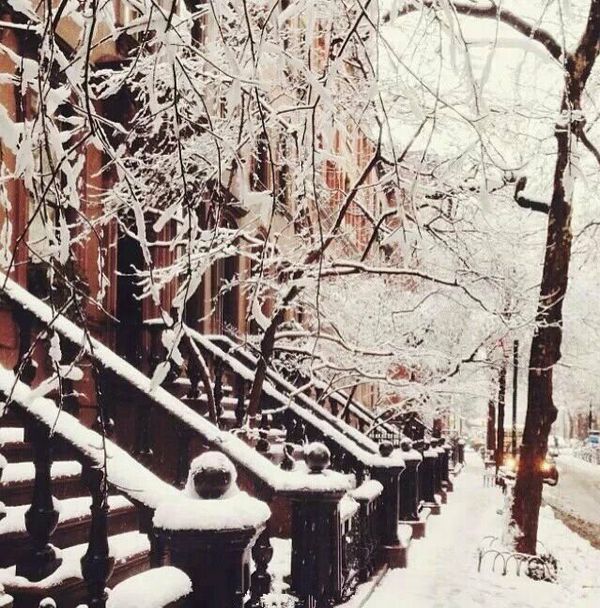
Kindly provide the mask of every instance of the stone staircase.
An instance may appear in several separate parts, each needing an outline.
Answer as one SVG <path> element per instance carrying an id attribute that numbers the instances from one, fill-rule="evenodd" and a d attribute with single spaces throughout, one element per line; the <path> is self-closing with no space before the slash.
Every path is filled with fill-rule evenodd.
<path id="1" fill-rule="evenodd" d="M 52 543 L 63 563 L 48 577 L 33 582 L 18 575 L 18 570 L 29 566 L 35 569 L 28 558 L 32 540 L 26 528 L 26 513 L 30 507 L 35 485 L 34 447 L 13 413 L 0 417 L 0 452 L 6 459 L 2 471 L 0 486 L 0 498 L 5 504 L 4 515 L 0 521 L 0 580 L 6 592 L 13 596 L 15 608 L 36 608 L 42 599 L 51 596 L 61 608 L 74 608 L 85 601 L 88 592 L 81 571 L 81 558 L 88 548 L 92 522 L 92 498 L 82 479 L 82 464 L 76 460 L 55 460 L 50 470 L 52 495 L 58 516 L 56 528 L 52 534 Z M 109 549 L 115 561 L 113 570 L 106 583 L 113 587 L 150 567 L 150 546 L 148 536 L 139 532 L 138 512 L 134 504 L 123 495 L 115 492 L 108 497 L 107 525 Z M 60 451 L 64 457 L 69 450 L 64 448 Z"/>
<path id="2" fill-rule="evenodd" d="M 95 414 L 115 431 L 106 439 L 80 423 L 77 385 L 71 384 L 63 404 L 59 392 L 49 393 L 55 400 L 31 397 L 29 387 L 19 380 L 13 395 L 12 372 L 0 369 L 0 395 L 11 404 L 0 420 L 0 452 L 6 455 L 0 496 L 8 512 L 0 523 L 0 582 L 15 599 L 15 607 L 37 606 L 46 594 L 58 599 L 59 608 L 74 608 L 85 600 L 96 608 L 106 606 L 105 586 L 135 585 L 136 577 L 149 569 L 175 564 L 194 582 L 194 606 L 201 608 L 241 608 L 249 592 L 251 608 L 261 606 L 261 597 L 271 591 L 271 536 L 291 540 L 290 586 L 302 602 L 331 605 L 344 601 L 358 584 L 373 576 L 383 564 L 404 567 L 409 537 L 403 531 L 420 506 L 419 491 L 431 497 L 443 487 L 444 449 L 436 451 L 419 473 L 420 454 L 410 467 L 402 458 L 412 450 L 409 444 L 396 451 L 390 442 L 379 445 L 335 412 L 341 400 L 327 408 L 311 395 L 296 395 L 294 385 L 270 372 L 263 391 L 263 415 L 256 435 L 245 427 L 248 387 L 254 375 L 251 355 L 199 335 L 198 343 L 210 368 L 211 392 L 218 409 L 220 429 L 207 421 L 208 396 L 201 391 L 189 360 L 186 373 L 159 386 L 100 342 L 88 339 L 82 329 L 9 281 L 6 293 L 20 327 L 19 370 L 23 379 L 40 384 L 40 364 L 33 372 L 25 366 L 35 336 L 39 363 L 49 340 L 48 324 L 59 335 L 63 352 L 76 353 L 72 364 L 95 372 L 85 386 L 88 400 L 95 396 Z M 243 536 L 246 544 L 258 539 L 252 552 L 255 568 L 250 585 L 249 545 L 240 553 L 230 553 L 227 526 L 237 519 L 223 508 L 216 508 L 226 527 L 167 534 L 154 526 L 153 516 L 161 501 L 185 498 L 196 457 L 214 449 L 227 456 L 236 467 L 239 487 L 270 506 L 271 518 L 263 533 Z M 212 589 L 220 584 L 216 597 L 230 597 L 231 604 L 200 600 L 203 589 Z M 233 558 L 238 575 L 229 580 L 215 566 Z M 369 425 L 369 416 L 355 404 L 353 412 Z M 304 446 L 316 441 L 324 443 L 305 452 Z M 27 511 L 35 525 L 25 526 Z M 103 461 L 110 465 L 104 479 Z M 91 561 L 101 566 L 85 569 Z"/>

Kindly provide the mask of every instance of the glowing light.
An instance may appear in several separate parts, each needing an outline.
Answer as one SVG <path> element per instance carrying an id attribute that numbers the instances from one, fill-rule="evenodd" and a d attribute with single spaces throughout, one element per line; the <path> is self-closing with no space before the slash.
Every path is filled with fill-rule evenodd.
<path id="1" fill-rule="evenodd" d="M 541 468 L 542 472 L 547 473 L 549 473 L 551 470 L 551 464 L 546 461 L 544 461 L 541 466 Z"/>

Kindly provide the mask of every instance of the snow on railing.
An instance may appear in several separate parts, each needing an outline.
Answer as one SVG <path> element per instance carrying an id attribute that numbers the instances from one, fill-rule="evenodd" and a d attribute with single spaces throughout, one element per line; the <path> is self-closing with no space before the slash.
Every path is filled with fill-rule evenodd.
<path id="1" fill-rule="evenodd" d="M 74 416 L 59 409 L 51 399 L 37 396 L 31 388 L 17 379 L 14 373 L 0 366 L 0 394 L 5 399 L 10 395 L 11 403 L 42 423 L 57 436 L 75 448 L 77 452 L 101 467 L 104 461 L 104 449 L 106 449 L 107 477 L 110 484 L 117 488 L 128 497 L 150 508 L 156 508 L 163 500 L 176 497 L 181 493 L 149 471 L 129 454 L 108 439 L 104 439 L 100 434 L 82 425 Z"/>
<path id="2" fill-rule="evenodd" d="M 351 437 L 362 448 L 374 453 L 378 453 L 378 443 L 374 441 L 363 433 L 330 412 L 313 398 L 301 391 L 281 374 L 270 368 L 266 371 L 268 379 L 281 387 L 287 394 L 292 395 L 294 399 L 301 402 L 309 409 L 344 433 Z M 210 340 L 213 345 L 217 342 L 225 343 L 235 353 L 247 359 L 256 366 L 258 359 L 247 350 L 243 349 L 228 337 L 220 335 L 213 335 L 203 336 L 192 330 L 194 337 L 201 336 L 203 345 L 205 340 Z M 254 378 L 254 372 L 245 366 L 249 372 Z M 285 404 L 290 403 L 290 399 L 286 397 Z M 341 398 L 336 396 L 336 401 L 340 402 Z"/>
<path id="3" fill-rule="evenodd" d="M 388 467 L 403 466 L 402 458 L 397 452 L 388 457 L 383 457 L 378 453 L 373 453 L 370 449 L 377 450 L 379 445 L 366 437 L 352 426 L 337 418 L 309 397 L 300 393 L 290 397 L 281 392 L 269 382 L 264 382 L 263 391 L 287 407 L 299 417 L 321 431 L 327 438 L 335 442 L 357 460 L 367 466 Z M 204 336 L 194 330 L 189 330 L 190 335 L 204 348 L 215 356 L 221 359 L 237 374 L 247 381 L 252 382 L 254 378 L 255 373 L 232 355 L 226 352 L 214 343 L 216 336 Z M 285 379 L 280 378 L 281 385 L 292 394 L 298 390 Z M 292 400 L 299 397 L 312 411 Z M 361 445 L 369 442 L 369 450 Z M 229 340 L 218 335 L 219 340 Z M 231 346 L 235 348 L 236 344 L 230 341 Z"/>
<path id="4" fill-rule="evenodd" d="M 328 393 L 328 398 L 333 399 L 343 408 L 349 400 L 349 412 L 353 414 L 370 425 L 377 424 L 378 427 L 389 433 L 400 434 L 400 430 L 386 422 L 379 420 L 375 413 L 369 409 L 350 395 L 339 389 L 335 389 Z M 330 390 L 329 384 L 317 376 L 311 379 L 312 384 L 317 388 L 323 390 Z"/>
<path id="5" fill-rule="evenodd" d="M 3 294 L 22 308 L 28 311 L 44 324 L 48 326 L 74 344 L 79 346 L 86 354 L 146 395 L 153 403 L 168 412 L 201 436 L 210 446 L 228 455 L 237 466 L 252 473 L 276 492 L 315 491 L 332 491 L 349 489 L 350 483 L 346 476 L 333 471 L 327 471 L 325 475 L 313 476 L 306 473 L 284 471 L 233 434 L 222 431 L 201 415 L 195 412 L 176 397 L 161 387 L 153 384 L 152 380 L 64 316 L 55 312 L 47 305 L 1 272 L 0 281 Z"/>

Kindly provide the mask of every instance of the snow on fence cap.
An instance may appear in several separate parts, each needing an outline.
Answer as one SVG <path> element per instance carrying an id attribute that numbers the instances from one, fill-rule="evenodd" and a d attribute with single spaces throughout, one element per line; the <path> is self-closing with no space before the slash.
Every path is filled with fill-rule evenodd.
<path id="1" fill-rule="evenodd" d="M 190 579 L 184 572 L 174 567 L 167 566 L 158 568 L 154 568 L 125 580 L 117 585 L 110 593 L 105 608 L 160 608 L 167 606 L 188 595 L 192 592 L 192 584 Z M 148 593 L 150 588 L 152 592 Z"/>
<path id="2" fill-rule="evenodd" d="M 383 485 L 379 481 L 371 479 L 364 482 L 350 493 L 355 500 L 371 501 L 380 496 L 383 491 Z"/>
<path id="3" fill-rule="evenodd" d="M 156 528 L 172 531 L 190 530 L 201 531 L 230 531 L 261 527 L 267 522 L 271 514 L 270 510 L 267 504 L 250 496 L 246 492 L 239 491 L 227 497 L 214 499 L 205 499 L 183 496 L 174 500 L 168 500 L 160 504 L 154 514 L 153 523 Z"/>
<path id="4" fill-rule="evenodd" d="M 224 530 L 236 530 L 250 528 L 258 528 L 270 518 L 270 509 L 266 504 L 240 491 L 236 483 L 237 474 L 234 466 L 230 459 L 220 452 L 211 451 L 198 456 L 192 461 L 185 490 L 182 496 L 175 500 L 167 500 L 159 505 L 154 516 L 154 526 L 167 530 L 196 530 L 201 531 Z"/>

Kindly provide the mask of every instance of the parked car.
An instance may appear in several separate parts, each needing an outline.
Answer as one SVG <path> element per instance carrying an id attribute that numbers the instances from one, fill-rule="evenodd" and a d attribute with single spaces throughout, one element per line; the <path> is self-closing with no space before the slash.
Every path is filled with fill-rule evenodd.
<path id="1" fill-rule="evenodd" d="M 600 447 L 600 430 L 590 430 L 587 437 L 585 441 L 585 445 L 592 447 Z"/>
<path id="2" fill-rule="evenodd" d="M 543 483 L 552 486 L 557 485 L 559 478 L 558 468 L 557 467 L 555 458 L 549 452 L 541 466 L 541 471 L 543 475 Z M 508 456 L 505 460 L 504 464 L 501 468 L 502 473 L 508 478 L 514 478 L 518 469 L 518 457 Z"/>

